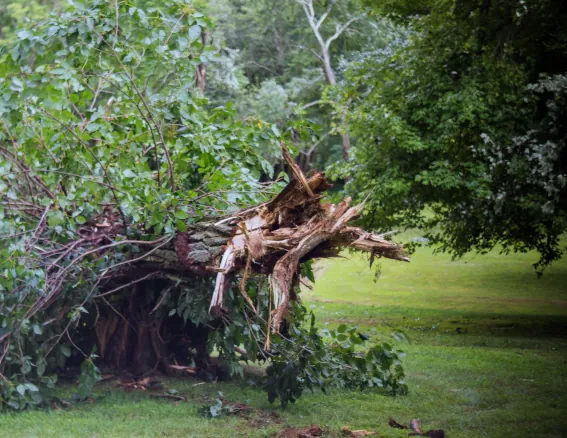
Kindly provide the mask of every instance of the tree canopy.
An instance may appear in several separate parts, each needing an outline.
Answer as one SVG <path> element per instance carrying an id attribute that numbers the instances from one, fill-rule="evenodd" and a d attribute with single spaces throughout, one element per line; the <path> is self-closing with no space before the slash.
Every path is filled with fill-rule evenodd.
<path id="1" fill-rule="evenodd" d="M 562 256 L 560 237 L 567 225 L 567 131 L 566 118 L 567 55 L 566 10 L 562 2 L 512 0 L 500 2 L 462 0 L 453 2 L 367 2 L 376 13 L 392 19 L 405 29 L 386 49 L 369 52 L 349 70 L 343 93 L 352 102 L 349 122 L 357 141 L 348 166 L 337 168 L 337 174 L 348 180 L 346 190 L 359 198 L 370 196 L 365 222 L 375 227 L 405 226 L 426 229 L 428 240 L 459 256 L 471 250 L 487 251 L 500 243 L 505 250 L 537 250 L 541 257 L 535 268 L 541 269 Z"/>

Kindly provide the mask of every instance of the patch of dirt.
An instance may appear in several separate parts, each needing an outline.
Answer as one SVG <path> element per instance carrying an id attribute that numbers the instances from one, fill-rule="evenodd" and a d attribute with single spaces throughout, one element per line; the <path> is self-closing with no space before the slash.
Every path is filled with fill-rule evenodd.
<path id="1" fill-rule="evenodd" d="M 319 426 L 315 425 L 311 425 L 310 427 L 304 428 L 286 428 L 282 430 L 273 436 L 275 438 L 311 438 L 324 436 L 324 432 Z"/>
<path id="2" fill-rule="evenodd" d="M 275 424 L 279 424 L 283 423 L 283 419 L 281 417 L 277 412 L 273 411 L 266 415 L 266 412 L 261 412 L 262 415 L 254 415 L 246 417 L 248 423 L 248 427 L 255 429 L 263 429 Z M 255 413 L 257 414 L 260 412 L 256 411 Z"/>
<path id="3" fill-rule="evenodd" d="M 149 391 L 163 390 L 164 388 L 160 381 L 153 377 L 145 377 L 140 379 L 136 379 L 132 377 L 121 377 L 119 381 L 112 386 L 115 388 L 121 388 L 128 392 L 136 390 L 144 391 L 151 390 Z"/>

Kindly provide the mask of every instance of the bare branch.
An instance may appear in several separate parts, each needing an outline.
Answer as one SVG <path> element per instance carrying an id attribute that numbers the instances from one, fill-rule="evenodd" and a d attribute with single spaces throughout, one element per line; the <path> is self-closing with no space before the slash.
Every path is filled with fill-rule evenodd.
<path id="1" fill-rule="evenodd" d="M 330 135 L 332 131 L 329 131 L 319 138 L 319 140 L 312 145 L 310 149 L 306 152 L 302 151 L 303 154 L 309 157 L 311 156 L 311 155 L 319 144 L 320 144 Z"/>
<path id="2" fill-rule="evenodd" d="M 170 33 L 164 43 L 164 45 L 167 45 L 168 42 L 176 29 L 178 25 L 185 16 L 185 13 L 183 13 L 176 22 L 171 29 Z"/>
<path id="3" fill-rule="evenodd" d="M 320 98 L 319 100 L 317 100 L 313 101 L 301 106 L 301 109 L 306 109 L 312 106 L 314 106 L 319 104 L 323 102 Z"/>
<path id="4" fill-rule="evenodd" d="M 126 284 L 124 284 L 115 288 L 111 290 L 100 294 L 95 297 L 96 299 L 101 298 L 114 293 L 118 291 L 126 288 L 138 283 L 154 277 L 158 274 L 154 272 L 151 273 L 146 275 L 142 277 L 136 279 Z M 157 305 L 155 310 L 160 306 L 158 306 Z"/>
<path id="5" fill-rule="evenodd" d="M 288 150 L 283 141 L 280 144 L 285 161 L 287 162 L 295 177 L 302 186 L 303 186 L 310 197 L 314 197 L 314 194 L 305 177 L 297 164 L 293 160 L 290 155 Z"/>
<path id="6" fill-rule="evenodd" d="M 26 246 L 26 251 L 30 251 L 37 241 L 41 232 L 40 232 L 44 225 L 44 221 L 52 205 L 51 201 L 46 207 L 30 239 L 30 240 Z"/>
<path id="7" fill-rule="evenodd" d="M 361 18 L 359 17 L 354 17 L 350 19 L 342 26 L 341 26 L 337 24 L 335 34 L 330 37 L 325 43 L 325 47 L 328 49 L 329 48 L 331 43 L 339 37 L 352 23 L 357 21 Z"/>
<path id="8" fill-rule="evenodd" d="M 313 7 L 312 0 L 299 1 L 303 8 L 309 24 L 313 31 L 313 32 L 321 47 L 324 48 L 324 41 L 319 31 L 319 26 L 318 28 L 317 23 L 315 20 L 315 12 Z"/>
<path id="9" fill-rule="evenodd" d="M 113 43 L 113 48 L 116 43 L 118 39 L 119 25 L 119 10 L 118 1 L 116 0 L 114 0 L 115 16 L 115 39 Z"/>
<path id="10" fill-rule="evenodd" d="M 29 169 L 24 171 L 16 172 L 14 173 L 51 173 L 63 175 L 71 177 L 75 177 L 81 179 L 93 182 L 100 185 L 104 186 L 121 193 L 125 193 L 120 190 L 114 186 L 95 179 L 87 176 L 77 174 L 61 171 L 49 169 Z"/>
<path id="11" fill-rule="evenodd" d="M 316 26 L 317 30 L 320 27 L 331 11 L 333 7 L 333 3 L 331 3 L 331 4 L 327 9 L 321 16 L 319 20 L 317 21 Z"/>

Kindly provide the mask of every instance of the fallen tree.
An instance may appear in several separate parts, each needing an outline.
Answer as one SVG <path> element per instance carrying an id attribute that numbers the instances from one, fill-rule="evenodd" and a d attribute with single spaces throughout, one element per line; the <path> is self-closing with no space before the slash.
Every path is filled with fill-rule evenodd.
<path id="1" fill-rule="evenodd" d="M 295 401 L 305 388 L 325 387 L 336 382 L 344 386 L 380 386 L 396 393 L 406 390 L 397 353 L 387 344 L 371 347 L 364 355 L 354 350 L 364 339 L 352 328 L 340 327 L 323 338 L 301 305 L 297 295 L 302 275 L 310 276 L 311 259 L 337 256 L 345 247 L 369 253 L 371 262 L 376 256 L 409 261 L 401 247 L 383 237 L 350 225 L 364 205 L 351 206 L 348 198 L 334 205 L 323 201 L 330 184 L 320 172 L 307 179 L 294 163 L 276 129 L 268 137 L 260 124 L 239 122 L 229 110 L 203 111 L 189 95 L 178 91 L 179 84 L 192 83 L 190 57 L 177 56 L 181 45 L 194 57 L 202 49 L 197 42 L 187 45 L 183 26 L 205 26 L 201 14 L 181 11 L 181 18 L 154 11 L 149 15 L 134 8 L 122 11 L 125 20 L 115 20 L 119 11 L 102 3 L 89 9 L 75 7 L 26 33 L 2 65 L 8 80 L 0 84 L 3 99 L 1 159 L 2 273 L 0 280 L 0 398 L 2 404 L 18 409 L 43 402 L 38 386 L 52 386 L 55 375 L 81 365 L 81 394 L 88 394 L 102 367 L 139 376 L 157 372 L 176 375 L 188 370 L 210 378 L 241 371 L 239 359 L 269 361 L 266 389 L 271 400 Z M 279 142 L 293 178 L 287 185 L 258 183 L 259 169 L 270 170 L 260 153 L 265 142 Z M 153 73 L 165 63 L 172 71 L 156 79 Z M 209 358 L 213 347 L 220 353 L 217 362 Z M 73 52 L 70 63 L 57 57 Z M 70 39 L 76 48 L 68 51 Z"/>
<path id="2" fill-rule="evenodd" d="M 223 297 L 238 276 L 237 287 L 250 309 L 257 314 L 257 306 L 247 293 L 247 279 L 256 274 L 268 276 L 271 293 L 270 328 L 275 333 L 279 332 L 300 279 L 299 264 L 314 258 L 338 256 L 345 247 L 368 252 L 371 256 L 410 261 L 401 247 L 383 237 L 347 224 L 361 213 L 362 205 L 351 206 L 349 197 L 337 205 L 321 202 L 325 190 L 330 187 L 323 174 L 317 173 L 307 181 L 297 168 L 298 179 L 294 179 L 272 200 L 213 222 L 198 222 L 187 230 L 151 240 L 132 240 L 125 238 L 125 229 L 119 214 L 110 210 L 78 227 L 79 238 L 38 253 L 38 262 L 45 273 L 45 291 L 25 312 L 23 319 L 28 320 L 45 311 L 60 297 L 66 285 L 77 281 L 82 261 L 116 257 L 112 252 L 118 250 L 121 255 L 125 247 L 137 247 L 123 261 L 109 265 L 103 275 L 98 276 L 93 291 L 86 300 L 103 301 L 108 307 L 95 323 L 96 344 L 101 357 L 116 368 L 126 368 L 138 373 L 147 371 L 157 364 L 163 372 L 173 371 L 171 356 L 160 334 L 160 325 L 153 316 L 174 288 L 193 287 L 196 282 L 212 291 L 209 310 L 213 317 L 222 318 L 229 313 Z M 49 240 L 50 229 L 44 222 L 51 203 L 40 217 L 30 241 Z M 146 283 L 162 289 L 159 300 L 137 304 Z M 127 299 L 117 312 L 108 301 L 110 295 L 119 295 Z M 214 283 L 203 279 L 214 276 Z M 6 335 L 6 347 L 11 336 Z M 175 358 L 186 363 L 187 358 Z"/>

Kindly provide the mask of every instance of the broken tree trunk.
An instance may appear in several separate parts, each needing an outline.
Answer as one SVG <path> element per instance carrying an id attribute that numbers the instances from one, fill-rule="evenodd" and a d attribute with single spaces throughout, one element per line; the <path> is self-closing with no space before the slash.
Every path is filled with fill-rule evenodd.
<path id="1" fill-rule="evenodd" d="M 202 276 L 216 275 L 216 282 L 211 301 L 211 309 L 223 306 L 223 295 L 234 273 L 239 272 L 245 277 L 254 272 L 270 275 L 275 309 L 272 329 L 277 332 L 287 305 L 291 286 L 298 277 L 298 263 L 312 258 L 337 256 L 342 249 L 351 248 L 365 251 L 375 256 L 404 261 L 410 261 L 401 246 L 388 240 L 383 236 L 369 233 L 360 228 L 347 225 L 361 213 L 362 204 L 351 206 L 349 197 L 337 205 L 321 202 L 324 193 L 330 186 L 322 173 L 317 173 L 301 182 L 296 179 L 292 180 L 282 192 L 271 201 L 214 222 L 195 223 L 186 233 L 180 232 L 166 244 L 149 250 L 146 254 L 138 255 L 136 262 L 127 265 L 126 270 L 136 269 L 145 273 L 145 280 L 153 278 L 172 278 L 169 274 L 179 273 Z"/>

